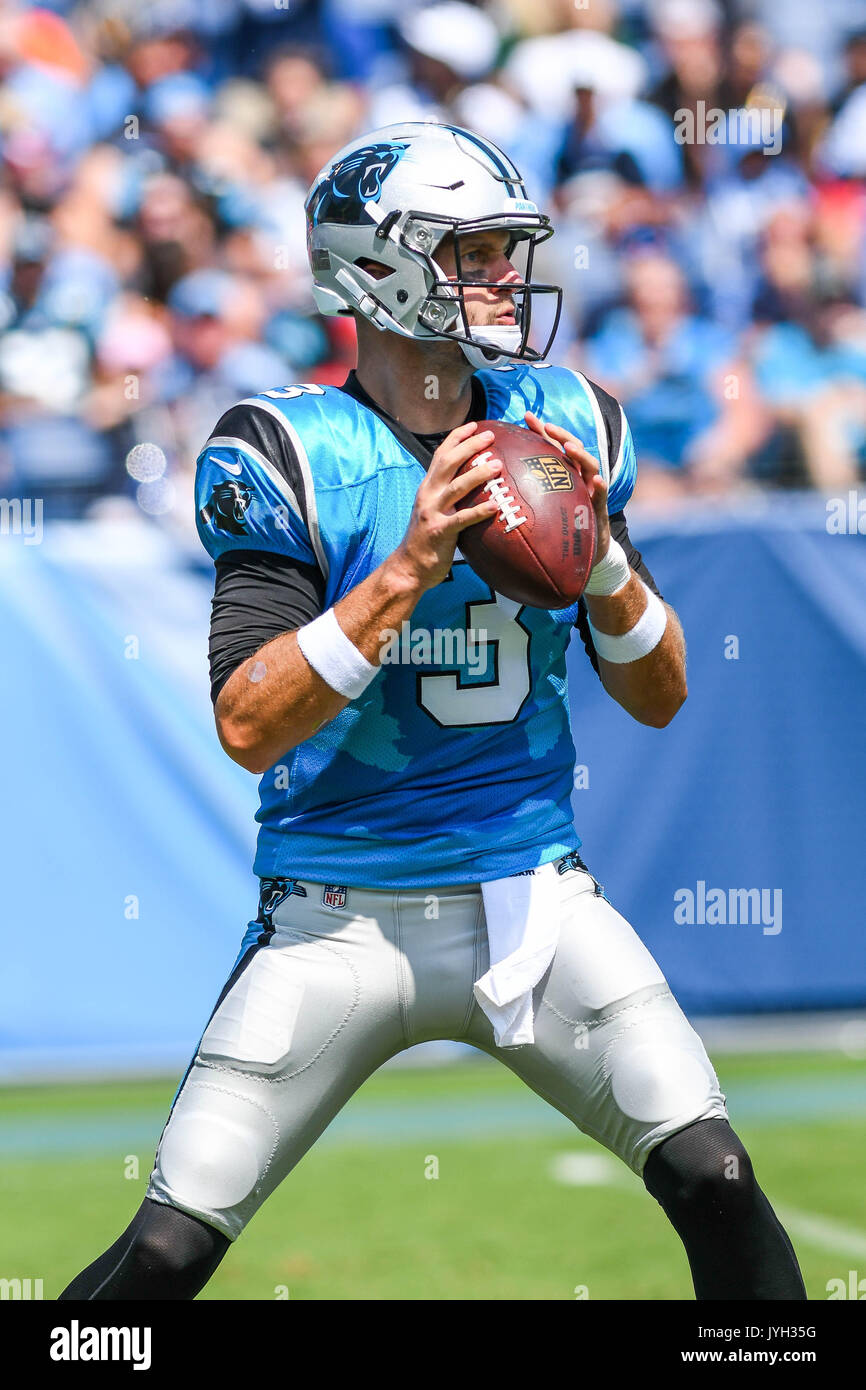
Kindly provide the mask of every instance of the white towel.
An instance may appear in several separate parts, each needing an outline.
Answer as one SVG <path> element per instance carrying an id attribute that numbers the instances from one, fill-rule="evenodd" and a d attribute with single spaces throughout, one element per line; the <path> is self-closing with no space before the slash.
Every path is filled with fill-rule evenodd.
<path id="1" fill-rule="evenodd" d="M 491 967 L 474 985 L 474 994 L 480 1006 L 493 1025 L 496 1046 L 515 1047 L 534 1042 L 532 991 L 552 962 L 559 938 L 560 902 L 555 864 L 549 863 L 533 871 L 483 883 L 481 887 L 485 911 Z"/>

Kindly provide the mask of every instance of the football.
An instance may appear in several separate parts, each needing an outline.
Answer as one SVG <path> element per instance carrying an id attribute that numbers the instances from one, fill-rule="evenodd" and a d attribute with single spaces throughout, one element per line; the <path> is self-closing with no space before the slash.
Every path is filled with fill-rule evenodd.
<path id="1" fill-rule="evenodd" d="M 483 502 L 485 493 L 500 506 L 497 514 L 462 531 L 457 546 L 469 565 L 497 592 L 524 605 L 553 610 L 570 606 L 582 596 L 596 552 L 596 524 L 589 493 L 580 473 L 557 446 L 526 427 L 483 420 L 477 429 L 494 431 L 494 443 L 464 464 L 461 473 L 493 458 L 502 461 L 502 473 L 462 499 L 461 508 Z"/>

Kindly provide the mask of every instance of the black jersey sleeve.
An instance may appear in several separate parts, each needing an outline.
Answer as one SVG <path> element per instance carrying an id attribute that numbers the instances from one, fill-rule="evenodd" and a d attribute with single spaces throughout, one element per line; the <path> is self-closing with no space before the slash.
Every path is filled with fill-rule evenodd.
<path id="1" fill-rule="evenodd" d="M 215 566 L 216 574 L 211 616 L 209 648 L 211 697 L 214 702 L 234 670 L 266 643 L 285 632 L 296 630 L 324 612 L 325 582 L 319 568 L 276 553 L 238 550 L 229 552 L 218 559 Z"/>
<path id="2" fill-rule="evenodd" d="M 611 537 L 621 545 L 626 555 L 630 567 L 639 574 L 649 589 L 659 597 L 663 597 L 651 573 L 643 560 L 641 553 L 635 548 L 629 536 L 625 513 L 620 512 L 610 516 Z M 598 659 L 589 627 L 586 603 L 581 598 L 575 624 L 593 668 L 599 673 Z"/>
<path id="3" fill-rule="evenodd" d="M 220 552 L 215 560 L 215 583 L 212 604 L 209 645 L 211 696 L 214 702 L 234 670 L 266 643 L 282 633 L 302 626 L 324 611 L 325 580 L 320 566 L 278 548 L 256 548 L 252 537 L 248 547 L 241 542 Z M 315 504 L 310 479 L 299 458 L 291 435 L 276 413 L 270 412 L 261 400 L 249 400 L 232 407 L 221 418 L 202 452 L 230 452 L 240 463 L 251 458 L 264 470 L 314 540 L 311 549 L 317 553 Z"/>

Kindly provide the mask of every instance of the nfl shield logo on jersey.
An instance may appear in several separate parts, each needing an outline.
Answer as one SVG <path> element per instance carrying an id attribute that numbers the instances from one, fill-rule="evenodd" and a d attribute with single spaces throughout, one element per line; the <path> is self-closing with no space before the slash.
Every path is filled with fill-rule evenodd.
<path id="1" fill-rule="evenodd" d="M 347 890 L 347 886 L 325 885 L 323 886 L 322 902 L 324 906 L 335 909 L 343 908 L 346 904 Z"/>

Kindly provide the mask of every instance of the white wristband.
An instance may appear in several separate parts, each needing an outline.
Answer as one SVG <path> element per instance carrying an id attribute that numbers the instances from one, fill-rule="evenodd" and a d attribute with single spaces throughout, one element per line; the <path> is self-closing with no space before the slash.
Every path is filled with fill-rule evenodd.
<path id="1" fill-rule="evenodd" d="M 587 594 L 595 596 L 612 596 L 628 583 L 631 572 L 623 547 L 611 537 L 608 550 L 603 559 L 597 562 L 592 569 L 584 591 Z"/>
<path id="2" fill-rule="evenodd" d="M 590 621 L 589 626 L 594 646 L 599 657 L 614 664 L 625 664 L 635 661 L 651 652 L 658 644 L 665 630 L 667 622 L 667 611 L 661 600 L 640 580 L 648 598 L 646 609 L 634 627 L 622 635 L 614 636 L 598 632 Z"/>
<path id="3" fill-rule="evenodd" d="M 296 634 L 300 650 L 310 665 L 331 688 L 350 699 L 356 699 L 361 695 L 380 668 L 370 663 L 346 635 L 338 623 L 332 607 L 322 615 L 298 630 Z"/>

